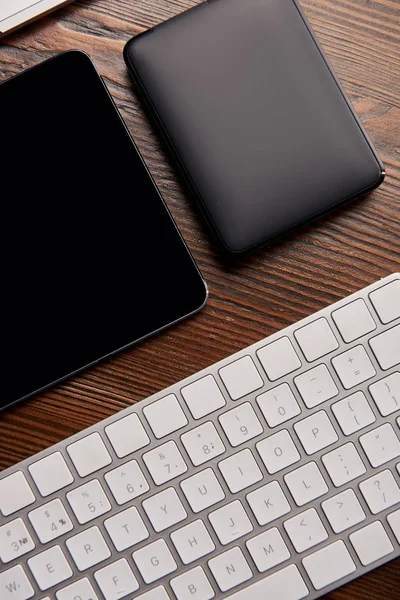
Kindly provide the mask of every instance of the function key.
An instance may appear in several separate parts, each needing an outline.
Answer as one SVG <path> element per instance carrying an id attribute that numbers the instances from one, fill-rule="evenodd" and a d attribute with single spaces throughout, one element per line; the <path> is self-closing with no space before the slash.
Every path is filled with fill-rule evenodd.
<path id="1" fill-rule="evenodd" d="M 400 279 L 396 279 L 388 284 L 370 293 L 370 299 L 382 323 L 386 324 L 400 317 Z"/>
<path id="2" fill-rule="evenodd" d="M 137 414 L 131 414 L 106 427 L 105 431 L 118 457 L 122 458 L 146 446 L 151 442 Z"/>
<path id="3" fill-rule="evenodd" d="M 31 475 L 42 496 L 47 496 L 59 490 L 73 482 L 73 477 L 61 453 L 60 452 L 56 452 L 30 465 L 28 468 Z"/>
<path id="4" fill-rule="evenodd" d="M 326 318 L 321 318 L 297 330 L 294 334 L 296 339 L 308 362 L 311 362 L 337 349 L 339 345 Z"/>
<path id="5" fill-rule="evenodd" d="M 76 442 L 71 444 L 67 447 L 67 451 L 78 473 L 82 478 L 94 472 L 111 463 L 111 458 L 99 434 L 97 433 L 93 433 Z"/>
<path id="6" fill-rule="evenodd" d="M 3 515 L 6 516 L 10 515 L 27 506 L 35 502 L 35 497 L 24 475 L 21 471 L 19 471 L 0 480 L 0 510 Z"/>
<path id="7" fill-rule="evenodd" d="M 345 342 L 349 343 L 376 329 L 376 325 L 365 303 L 362 299 L 359 299 L 338 309 L 332 313 L 332 317 L 337 327 Z"/>
<path id="8" fill-rule="evenodd" d="M 234 400 L 241 398 L 255 391 L 263 386 L 263 381 L 251 357 L 249 356 L 245 356 L 226 366 L 221 368 L 219 371 L 220 376 L 231 398 Z"/>
<path id="9" fill-rule="evenodd" d="M 398 325 L 373 338 L 369 342 L 372 350 L 382 369 L 386 370 L 400 363 L 400 325 Z"/>
<path id="10" fill-rule="evenodd" d="M 175 395 L 170 393 L 169 395 L 154 402 L 143 409 L 143 412 L 156 438 L 160 439 L 173 432 L 187 425 L 188 421 Z"/>
<path id="11" fill-rule="evenodd" d="M 194 419 L 199 419 L 207 415 L 224 406 L 225 406 L 226 402 L 213 376 L 212 375 L 208 375 L 183 388 L 181 391 L 183 397 Z"/>
<path id="12" fill-rule="evenodd" d="M 263 347 L 257 351 L 258 357 L 268 377 L 272 382 L 300 368 L 301 366 L 301 362 L 293 346 L 288 337 L 283 337 Z"/>

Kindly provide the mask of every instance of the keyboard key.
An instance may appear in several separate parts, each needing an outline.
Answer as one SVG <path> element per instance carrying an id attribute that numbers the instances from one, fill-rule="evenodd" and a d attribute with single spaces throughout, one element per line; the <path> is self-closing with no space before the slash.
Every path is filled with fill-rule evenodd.
<path id="1" fill-rule="evenodd" d="M 0 597 L 4 600 L 27 600 L 33 597 L 35 592 L 21 565 L 18 565 L 0 573 Z"/>
<path id="2" fill-rule="evenodd" d="M 186 498 L 190 505 L 193 512 L 196 513 L 201 511 L 224 499 L 225 495 L 212 469 L 206 469 L 187 479 L 183 480 L 180 484 Z"/>
<path id="3" fill-rule="evenodd" d="M 230 596 L 228 600 L 273 600 L 277 599 L 282 600 L 300 600 L 309 595 L 309 591 L 303 579 L 295 565 L 291 565 L 257 582 Z"/>
<path id="4" fill-rule="evenodd" d="M 297 552 L 300 553 L 320 543 L 328 538 L 327 532 L 322 522 L 315 509 L 311 508 L 284 522 L 284 527 Z"/>
<path id="5" fill-rule="evenodd" d="M 166 543 L 163 539 L 160 539 L 138 550 L 132 554 L 132 557 L 146 584 L 149 584 L 175 571 L 177 568 L 175 561 Z"/>
<path id="6" fill-rule="evenodd" d="M 382 323 L 386 324 L 400 317 L 400 280 L 398 279 L 370 293 L 370 299 Z"/>
<path id="7" fill-rule="evenodd" d="M 325 411 L 320 411 L 294 424 L 294 428 L 304 449 L 308 455 L 310 455 L 334 443 L 339 439 Z"/>
<path id="8" fill-rule="evenodd" d="M 78 473 L 82 478 L 110 464 L 112 460 L 99 434 L 97 433 L 93 433 L 67 446 L 67 451 Z"/>
<path id="9" fill-rule="evenodd" d="M 299 391 L 302 398 L 305 404 L 308 408 L 312 408 L 336 396 L 339 392 L 327 368 L 324 364 L 318 366 L 294 378 L 294 382 Z"/>
<path id="10" fill-rule="evenodd" d="M 376 514 L 400 502 L 400 489 L 390 470 L 386 470 L 360 483 L 359 487 L 372 513 Z"/>
<path id="11" fill-rule="evenodd" d="M 143 494 L 149 490 L 149 486 L 136 460 L 132 460 L 123 465 L 105 474 L 105 479 L 117 503 L 121 505 Z"/>
<path id="12" fill-rule="evenodd" d="M 171 480 L 187 471 L 187 466 L 174 441 L 170 441 L 144 454 L 143 459 L 156 485 L 161 485 L 166 482 Z"/>
<path id="13" fill-rule="evenodd" d="M 105 432 L 113 447 L 115 452 L 120 459 L 146 446 L 151 442 L 137 414 L 131 414 L 113 423 L 105 428 Z"/>
<path id="14" fill-rule="evenodd" d="M 347 344 L 359 338 L 376 329 L 376 325 L 365 303 L 362 299 L 358 299 L 333 312 L 332 317 L 343 339 Z"/>
<path id="15" fill-rule="evenodd" d="M 170 600 L 170 598 L 162 585 L 157 587 L 137 597 L 137 600 Z"/>
<path id="16" fill-rule="evenodd" d="M 253 527 L 240 501 L 236 500 L 213 512 L 208 515 L 210 522 L 222 545 L 225 545 L 235 540 L 252 531 Z"/>
<path id="17" fill-rule="evenodd" d="M 347 390 L 369 379 L 374 376 L 376 372 L 363 346 L 359 345 L 333 358 L 332 363 L 342 383 L 343 387 Z"/>
<path id="18" fill-rule="evenodd" d="M 22 519 L 18 518 L 0 527 L 0 560 L 5 564 L 27 553 L 36 547 Z"/>
<path id="19" fill-rule="evenodd" d="M 73 529 L 73 525 L 62 503 L 59 499 L 56 499 L 28 513 L 29 520 L 32 524 L 39 539 L 44 544 L 56 538 Z"/>
<path id="20" fill-rule="evenodd" d="M 373 352 L 382 369 L 386 370 L 396 365 L 400 364 L 400 325 L 399 325 L 369 340 L 369 342 Z"/>
<path id="21" fill-rule="evenodd" d="M 187 425 L 188 421 L 175 395 L 171 394 L 147 406 L 142 410 L 156 438 L 159 439 Z"/>
<path id="22" fill-rule="evenodd" d="M 353 490 L 349 489 L 323 502 L 321 506 L 334 532 L 339 533 L 365 520 L 366 516 Z"/>
<path id="23" fill-rule="evenodd" d="M 252 578 L 252 573 L 247 562 L 246 561 L 240 548 L 236 547 L 208 561 L 208 565 L 221 591 L 223 592 L 227 591 Z"/>
<path id="24" fill-rule="evenodd" d="M 351 534 L 349 538 L 362 564 L 366 566 L 384 557 L 393 552 L 394 548 L 380 521 L 376 521 Z"/>
<path id="25" fill-rule="evenodd" d="M 328 546 L 304 558 L 302 562 L 305 569 L 310 578 L 312 583 L 316 590 L 320 590 L 354 572 L 356 567 L 343 541 L 339 540 Z"/>
<path id="26" fill-rule="evenodd" d="M 18 471 L 0 480 L 0 510 L 3 516 L 8 516 L 29 505 L 35 502 L 35 497 L 24 475 L 21 471 Z"/>
<path id="27" fill-rule="evenodd" d="M 400 442 L 394 431 L 392 426 L 388 423 L 387 423 L 365 434 L 360 437 L 360 442 L 370 462 L 373 467 L 378 467 L 393 459 L 400 456 Z"/>
<path id="28" fill-rule="evenodd" d="M 323 478 L 319 469 L 315 462 L 311 462 L 285 475 L 284 479 L 297 505 L 301 506 L 323 495 L 329 491 L 325 481 Z"/>
<path id="29" fill-rule="evenodd" d="M 178 523 L 186 518 L 187 514 L 176 492 L 173 488 L 169 488 L 145 500 L 142 505 L 155 531 L 160 532 L 169 527 Z"/>
<path id="30" fill-rule="evenodd" d="M 214 551 L 215 546 L 203 522 L 199 519 L 182 528 L 175 531 L 171 534 L 171 539 L 184 565 L 186 565 Z"/>
<path id="31" fill-rule="evenodd" d="M 117 600 L 124 598 L 138 589 L 139 585 L 126 559 L 121 559 L 95 572 L 94 577 L 100 589 L 104 596 L 105 600 Z"/>
<path id="32" fill-rule="evenodd" d="M 182 395 L 194 419 L 199 419 L 225 406 L 226 402 L 224 397 L 212 375 L 208 375 L 181 389 Z"/>
<path id="33" fill-rule="evenodd" d="M 399 410 L 400 410 L 400 372 L 396 372 L 373 384 L 368 388 L 382 416 L 387 416 Z"/>
<path id="34" fill-rule="evenodd" d="M 317 359 L 328 354 L 337 349 L 339 345 L 333 332 L 328 322 L 325 318 L 321 318 L 297 330 L 294 334 L 296 339 L 308 362 L 312 362 Z"/>
<path id="35" fill-rule="evenodd" d="M 399 544 L 400 544 L 400 509 L 392 513 L 386 517 L 390 526 Z"/>
<path id="36" fill-rule="evenodd" d="M 219 374 L 231 398 L 234 400 L 241 398 L 255 391 L 263 386 L 263 381 L 251 357 L 249 356 L 245 356 L 228 365 L 223 367 L 219 370 Z"/>
<path id="37" fill-rule="evenodd" d="M 91 584 L 87 578 L 84 578 L 68 586 L 61 589 L 56 592 L 56 596 L 57 600 L 99 600 Z"/>
<path id="38" fill-rule="evenodd" d="M 271 428 L 288 420 L 301 413 L 301 411 L 296 399 L 288 384 L 284 383 L 262 394 L 256 398 L 258 404 L 268 424 Z"/>
<path id="39" fill-rule="evenodd" d="M 220 462 L 218 466 L 231 492 L 232 493 L 236 493 L 262 480 L 263 476 L 250 450 L 246 449 Z"/>
<path id="40" fill-rule="evenodd" d="M 246 542 L 247 548 L 259 572 L 264 572 L 279 564 L 280 564 L 290 558 L 290 553 L 278 529 L 276 527 L 262 533 Z"/>
<path id="41" fill-rule="evenodd" d="M 74 481 L 73 477 L 61 453 L 60 452 L 56 452 L 30 465 L 28 468 L 31 475 L 42 496 L 47 496 L 65 487 Z"/>
<path id="42" fill-rule="evenodd" d="M 376 421 L 375 416 L 362 391 L 359 391 L 338 402 L 332 404 L 331 408 L 343 432 L 347 436 L 371 424 Z"/>
<path id="43" fill-rule="evenodd" d="M 170 583 L 177 600 L 211 600 L 215 595 L 214 591 L 209 582 L 202 568 L 199 566 L 171 580 Z"/>
<path id="44" fill-rule="evenodd" d="M 291 508 L 283 492 L 281 487 L 277 481 L 274 481 L 248 494 L 246 498 L 260 526 L 262 526 L 290 512 Z"/>
<path id="45" fill-rule="evenodd" d="M 59 546 L 55 546 L 29 559 L 27 563 L 41 591 L 44 591 L 72 577 L 73 573 L 60 547 Z"/>
<path id="46" fill-rule="evenodd" d="M 94 526 L 70 538 L 66 541 L 66 545 L 77 567 L 81 572 L 103 561 L 111 556 L 111 553 L 106 543 L 102 534 L 97 526 Z"/>
<path id="47" fill-rule="evenodd" d="M 273 474 L 291 465 L 300 460 L 300 455 L 297 450 L 289 433 L 287 430 L 283 430 L 255 444 L 260 455 L 269 474 Z"/>
<path id="48" fill-rule="evenodd" d="M 226 450 L 219 435 L 213 423 L 207 422 L 182 435 L 181 440 L 194 466 L 198 466 L 213 459 L 221 454 Z"/>
<path id="49" fill-rule="evenodd" d="M 104 521 L 104 525 L 117 551 L 121 551 L 136 544 L 149 537 L 148 531 L 136 507 L 131 507 Z"/>
<path id="50" fill-rule="evenodd" d="M 237 407 L 232 410 L 220 415 L 219 420 L 222 427 L 231 445 L 235 447 L 246 442 L 263 433 L 263 428 L 255 412 L 250 403 L 246 402 Z"/>
<path id="51" fill-rule="evenodd" d="M 111 510 L 111 506 L 98 480 L 93 480 L 73 490 L 66 495 L 68 501 L 79 523 L 84 524 Z"/>
<path id="52" fill-rule="evenodd" d="M 270 381 L 274 381 L 300 368 L 301 366 L 301 362 L 293 347 L 293 346 L 288 337 L 284 337 L 263 347 L 257 351 L 257 355 Z"/>
<path id="53" fill-rule="evenodd" d="M 338 487 L 362 475 L 367 471 L 353 443 L 348 443 L 323 456 L 322 461 L 334 485 Z"/>

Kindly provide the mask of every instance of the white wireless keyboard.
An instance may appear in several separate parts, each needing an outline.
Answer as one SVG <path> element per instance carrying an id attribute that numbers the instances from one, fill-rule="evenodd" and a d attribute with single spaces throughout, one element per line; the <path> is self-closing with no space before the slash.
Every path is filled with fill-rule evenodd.
<path id="1" fill-rule="evenodd" d="M 287 600 L 314 599 L 400 555 L 400 274 L 395 274 L 351 296 L 23 462 L 0 474 L 0 600 L 121 600 L 205 600 L 228 598 L 232 600 Z"/>

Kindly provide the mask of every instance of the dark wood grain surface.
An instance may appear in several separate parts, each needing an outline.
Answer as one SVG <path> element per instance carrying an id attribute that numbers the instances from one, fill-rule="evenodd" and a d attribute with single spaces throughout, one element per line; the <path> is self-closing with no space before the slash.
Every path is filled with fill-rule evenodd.
<path id="1" fill-rule="evenodd" d="M 302 0 L 302 4 L 324 48 L 386 166 L 387 177 L 379 189 L 337 212 L 309 226 L 300 227 L 279 242 L 241 257 L 228 260 L 222 257 L 184 191 L 179 177 L 148 120 L 129 79 L 122 57 L 123 46 L 131 36 L 194 5 L 195 0 L 80 0 L 0 40 L 0 82 L 61 51 L 73 48 L 84 50 L 92 57 L 117 104 L 209 286 L 210 298 L 206 308 L 195 317 L 42 394 L 0 415 L 0 469 L 5 468 L 193 373 L 395 271 L 400 271 L 400 0 Z M 392 562 L 330 595 L 330 599 L 400 600 L 400 560 Z M 0 158 L 2 153 L 0 124 Z"/>

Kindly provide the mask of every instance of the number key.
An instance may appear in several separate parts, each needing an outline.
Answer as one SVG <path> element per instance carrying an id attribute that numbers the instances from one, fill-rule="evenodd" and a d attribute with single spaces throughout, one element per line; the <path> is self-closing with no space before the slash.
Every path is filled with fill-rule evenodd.
<path id="1" fill-rule="evenodd" d="M 58 537 L 71 530 L 73 526 L 69 517 L 63 505 L 59 499 L 56 499 L 30 512 L 28 516 L 41 542 L 45 543 Z"/>
<path id="2" fill-rule="evenodd" d="M 219 435 L 215 427 L 211 422 L 208 422 L 182 435 L 181 439 L 194 465 L 197 466 L 206 462 L 221 454 L 226 450 Z"/>
<path id="3" fill-rule="evenodd" d="M 156 485 L 160 485 L 174 478 L 187 471 L 187 466 L 179 450 L 174 441 L 170 441 L 144 454 L 143 459 Z"/>
<path id="4" fill-rule="evenodd" d="M 35 547 L 34 543 L 22 519 L 18 518 L 0 527 L 0 558 L 3 563 L 7 563 L 27 553 Z"/>
<path id="5" fill-rule="evenodd" d="M 149 490 L 149 486 L 136 460 L 131 460 L 131 461 L 109 472 L 105 475 L 105 479 L 114 497 L 119 505 L 123 504 L 141 495 Z"/>
<path id="6" fill-rule="evenodd" d="M 247 402 L 223 414 L 219 418 L 220 422 L 232 446 L 235 447 L 259 435 L 264 431 L 250 403 Z"/>
<path id="7" fill-rule="evenodd" d="M 82 524 L 86 523 L 111 510 L 111 506 L 98 480 L 93 480 L 69 492 L 66 497 L 74 512 L 79 523 Z"/>

